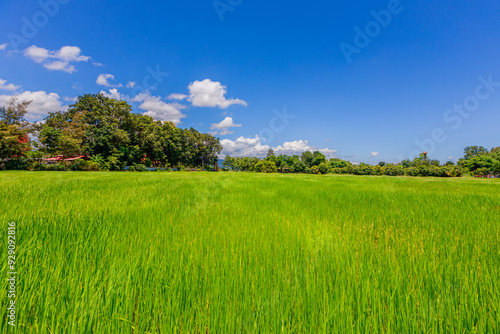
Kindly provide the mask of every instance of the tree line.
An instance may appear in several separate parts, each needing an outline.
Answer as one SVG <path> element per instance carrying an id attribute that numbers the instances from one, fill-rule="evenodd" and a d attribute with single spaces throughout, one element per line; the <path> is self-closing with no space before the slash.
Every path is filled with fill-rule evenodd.
<path id="1" fill-rule="evenodd" d="M 85 94 L 66 110 L 50 113 L 43 121 L 34 124 L 26 121 L 25 117 L 30 101 L 18 102 L 14 97 L 7 106 L 0 108 L 0 157 L 3 169 L 63 169 L 86 170 L 121 170 L 125 165 L 135 169 L 142 170 L 146 167 L 202 168 L 207 169 L 213 168 L 222 149 L 219 139 L 209 134 L 201 133 L 194 129 L 180 129 L 170 122 L 155 121 L 150 116 L 132 113 L 132 107 L 126 102 L 109 98 L 101 94 Z M 57 156 L 67 157 L 82 156 L 86 158 L 70 164 L 63 162 L 49 166 L 43 162 L 42 157 Z M 29 136 L 33 139 L 28 141 L 21 140 Z"/>
<path id="2" fill-rule="evenodd" d="M 34 123 L 28 122 L 25 118 L 30 101 L 18 101 L 14 98 L 5 106 L 0 108 L 0 169 L 60 170 L 123 170 L 126 165 L 130 170 L 145 171 L 146 167 L 173 168 L 177 169 L 192 168 L 211 170 L 217 166 L 219 153 L 223 150 L 219 139 L 209 134 L 201 133 L 194 129 L 180 129 L 170 122 L 155 121 L 149 116 L 133 113 L 132 108 L 127 102 L 113 99 L 100 94 L 85 94 L 65 111 L 52 112 L 41 122 Z M 226 156 L 222 164 L 225 171 L 277 173 L 334 174 L 457 177 L 467 173 L 473 175 L 500 174 L 500 146 L 489 150 L 481 146 L 469 146 L 464 149 L 464 156 L 456 164 L 450 161 L 443 164 L 422 154 L 412 160 L 407 159 L 398 163 L 356 164 L 337 158 L 328 159 L 319 151 L 312 152 L 307 151 L 299 155 L 275 155 L 271 148 L 264 159 L 253 157 L 236 157 Z M 43 158 L 55 156 L 66 157 L 81 156 L 85 158 L 70 162 L 61 161 L 49 164 Z"/>
<path id="3" fill-rule="evenodd" d="M 356 165 L 346 160 L 335 158 L 328 159 L 319 151 L 312 152 L 308 151 L 304 152 L 299 156 L 280 155 L 276 156 L 271 148 L 268 152 L 266 158 L 262 159 L 251 157 L 236 157 L 226 156 L 223 162 L 223 170 L 230 171 L 236 171 L 276 173 L 335 174 L 370 175 L 408 176 L 459 177 L 466 173 L 472 175 L 482 175 L 493 174 L 500 175 L 500 147 L 496 147 L 489 150 L 481 146 L 469 146 L 464 149 L 464 156 L 456 163 L 449 161 L 443 164 L 434 159 L 428 159 L 424 153 L 412 160 L 407 159 L 397 163 L 389 163 L 381 162 L 376 165 L 361 163 Z"/>

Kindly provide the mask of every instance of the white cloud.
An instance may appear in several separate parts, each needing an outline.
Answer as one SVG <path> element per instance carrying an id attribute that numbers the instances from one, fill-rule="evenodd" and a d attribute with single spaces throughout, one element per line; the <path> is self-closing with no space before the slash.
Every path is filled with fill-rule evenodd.
<path id="1" fill-rule="evenodd" d="M 69 65 L 68 63 L 61 61 L 55 61 L 50 63 L 44 64 L 44 67 L 50 70 L 54 70 L 63 71 L 71 74 L 72 73 L 76 71 L 76 69 L 73 65 Z"/>
<path id="2" fill-rule="evenodd" d="M 6 43 L 0 45 L 0 50 L 5 50 L 7 48 L 8 44 Z"/>
<path id="3" fill-rule="evenodd" d="M 5 80 L 0 79 L 0 90 L 9 91 L 17 91 L 22 86 L 16 86 L 13 84 L 12 83 L 8 84 L 7 85 L 7 81 Z"/>
<path id="4" fill-rule="evenodd" d="M 133 102 L 142 102 L 139 106 L 139 108 L 145 110 L 144 114 L 152 117 L 153 119 L 161 121 L 168 121 L 172 122 L 177 125 L 177 124 L 181 123 L 181 119 L 187 116 L 180 111 L 181 110 L 187 107 L 176 103 L 167 103 L 161 100 L 161 98 L 157 96 L 152 96 L 148 93 L 140 93 L 131 100 Z"/>
<path id="5" fill-rule="evenodd" d="M 189 97 L 187 96 L 189 95 L 182 94 L 172 93 L 174 94 L 170 94 L 167 98 L 167 99 L 172 100 L 183 100 Z"/>
<path id="6" fill-rule="evenodd" d="M 214 82 L 209 79 L 206 79 L 202 81 L 196 81 L 190 84 L 188 87 L 190 94 L 188 100 L 191 102 L 193 106 L 204 107 L 219 107 L 224 109 L 234 104 L 238 104 L 246 106 L 248 105 L 245 101 L 238 99 L 225 99 L 226 90 L 226 86 L 224 86 L 219 82 Z"/>
<path id="7" fill-rule="evenodd" d="M 95 62 L 91 63 L 95 66 L 100 67 L 104 67 L 104 64 L 97 62 Z"/>
<path id="8" fill-rule="evenodd" d="M 44 67 L 50 70 L 57 70 L 72 73 L 76 71 L 76 68 L 69 63 L 86 62 L 91 58 L 87 56 L 81 55 L 81 48 L 74 46 L 65 46 L 58 50 L 54 51 L 49 50 L 32 45 L 24 51 L 24 55 L 30 58 L 37 63 L 43 63 Z"/>
<path id="9" fill-rule="evenodd" d="M 246 138 L 241 136 L 234 141 L 227 139 L 220 140 L 223 147 L 221 154 L 223 156 L 227 155 L 236 156 L 247 156 L 264 157 L 267 153 L 271 146 L 266 145 L 262 145 L 260 141 L 260 139 L 256 134 L 255 138 Z"/>
<path id="10" fill-rule="evenodd" d="M 235 124 L 233 121 L 232 117 L 227 117 L 219 123 L 213 123 L 210 128 L 212 130 L 217 130 L 212 134 L 215 135 L 217 134 L 222 135 L 233 134 L 234 132 L 229 130 L 230 128 L 235 127 L 240 127 L 243 125 L 239 124 Z"/>
<path id="11" fill-rule="evenodd" d="M 373 157 L 377 157 L 379 154 L 379 152 L 370 152 L 371 156 Z"/>
<path id="12" fill-rule="evenodd" d="M 62 110 L 67 110 L 68 106 L 63 105 L 58 94 L 56 93 L 47 93 L 44 91 L 39 91 L 33 92 L 29 91 L 25 91 L 24 93 L 12 95 L 17 97 L 18 101 L 31 100 L 32 102 L 27 109 L 26 119 L 31 120 L 39 120 L 45 117 L 50 112 L 56 112 Z M 8 95 L 0 95 L 0 105 L 4 105 L 8 104 L 12 96 Z"/>
<path id="13" fill-rule="evenodd" d="M 223 147 L 221 154 L 222 157 L 228 155 L 240 157 L 244 156 L 265 157 L 268 151 L 271 147 L 268 145 L 263 145 L 260 138 L 256 136 L 252 138 L 239 137 L 234 141 L 227 139 L 220 140 Z M 325 155 L 328 158 L 334 157 L 336 150 L 332 150 L 327 148 L 323 149 L 318 149 L 308 144 L 308 141 L 304 140 L 297 140 L 299 141 L 285 142 L 283 144 L 272 148 L 276 155 L 284 154 L 289 155 L 299 155 L 305 151 L 319 151 Z"/>
<path id="14" fill-rule="evenodd" d="M 36 47 L 35 45 L 30 46 L 32 47 L 27 48 L 24 52 L 25 56 L 29 57 L 34 61 L 38 63 L 40 63 L 47 59 L 51 57 L 48 50 L 43 48 Z"/>
<path id="15" fill-rule="evenodd" d="M 63 97 L 63 100 L 67 102 L 73 102 L 75 103 L 78 99 L 78 97 Z"/>
<path id="16" fill-rule="evenodd" d="M 122 85 L 120 84 L 114 84 L 109 81 L 114 81 L 115 79 L 114 75 L 110 74 L 100 74 L 97 79 L 96 82 L 99 85 L 109 87 L 122 87 Z"/>
<path id="17" fill-rule="evenodd" d="M 281 145 L 274 148 L 275 154 L 280 155 L 280 154 L 287 155 L 299 155 L 303 152 L 308 151 L 318 151 L 325 155 L 328 158 L 332 158 L 336 152 L 336 150 L 332 150 L 327 148 L 322 149 L 318 149 L 313 146 L 310 146 L 308 140 L 299 140 L 297 141 L 289 142 L 285 142 Z"/>
<path id="18" fill-rule="evenodd" d="M 133 82 L 129 81 L 126 86 L 126 88 L 134 88 L 137 83 L 135 82 Z"/>
<path id="19" fill-rule="evenodd" d="M 109 98 L 119 100 L 127 100 L 127 97 L 118 92 L 119 91 L 115 88 L 113 89 L 109 89 L 109 93 L 104 91 L 105 90 L 100 91 L 100 95 L 101 94 Z"/>

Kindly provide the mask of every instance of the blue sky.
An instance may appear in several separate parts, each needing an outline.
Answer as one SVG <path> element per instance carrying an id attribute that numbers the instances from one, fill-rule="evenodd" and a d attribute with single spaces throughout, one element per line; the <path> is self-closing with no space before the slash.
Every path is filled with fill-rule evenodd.
<path id="1" fill-rule="evenodd" d="M 174 121 L 181 127 L 193 127 L 204 132 L 212 132 L 222 139 L 226 154 L 262 156 L 271 146 L 277 153 L 298 154 L 305 149 L 318 149 L 330 156 L 336 156 L 356 162 L 400 161 L 426 149 L 433 158 L 443 161 L 460 157 L 466 145 L 500 146 L 500 3 L 496 1 L 373 1 L 369 2 L 293 1 L 274 3 L 242 0 L 164 1 L 145 2 L 57 0 L 24 2 L 5 0 L 0 3 L 0 104 L 13 95 L 34 99 L 29 116 L 34 121 L 43 118 L 48 112 L 63 109 L 78 95 L 103 91 L 108 95 L 129 100 L 137 113 L 146 113 L 157 119 Z"/>

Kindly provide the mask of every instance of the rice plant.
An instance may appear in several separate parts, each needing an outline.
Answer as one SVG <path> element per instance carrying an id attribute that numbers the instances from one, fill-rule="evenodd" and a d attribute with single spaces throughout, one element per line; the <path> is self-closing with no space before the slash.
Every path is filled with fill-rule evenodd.
<path id="1" fill-rule="evenodd" d="M 2 275 L 7 278 L 7 234 L 9 221 L 17 224 L 17 262 L 16 327 L 7 324 L 8 284 L 2 279 L 0 331 L 6 333 L 437 333 L 445 332 L 478 333 L 499 333 L 500 277 L 500 181 L 464 178 L 454 179 L 226 173 L 0 172 L 0 216 L 2 239 Z"/>

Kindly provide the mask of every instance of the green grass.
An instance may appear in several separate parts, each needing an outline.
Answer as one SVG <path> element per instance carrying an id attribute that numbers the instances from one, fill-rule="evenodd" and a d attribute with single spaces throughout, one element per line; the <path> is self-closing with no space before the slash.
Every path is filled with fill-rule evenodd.
<path id="1" fill-rule="evenodd" d="M 17 325 L 15 330 L 6 324 L 7 285 L 2 278 L 0 332 L 35 333 L 325 333 L 435 333 L 440 332 L 499 333 L 500 319 L 500 184 L 499 180 L 295 175 L 267 175 L 248 173 L 105 173 L 65 172 L 1 172 L 0 177 L 0 218 L 2 238 L 2 275 L 7 277 L 7 222 L 17 221 Z"/>

